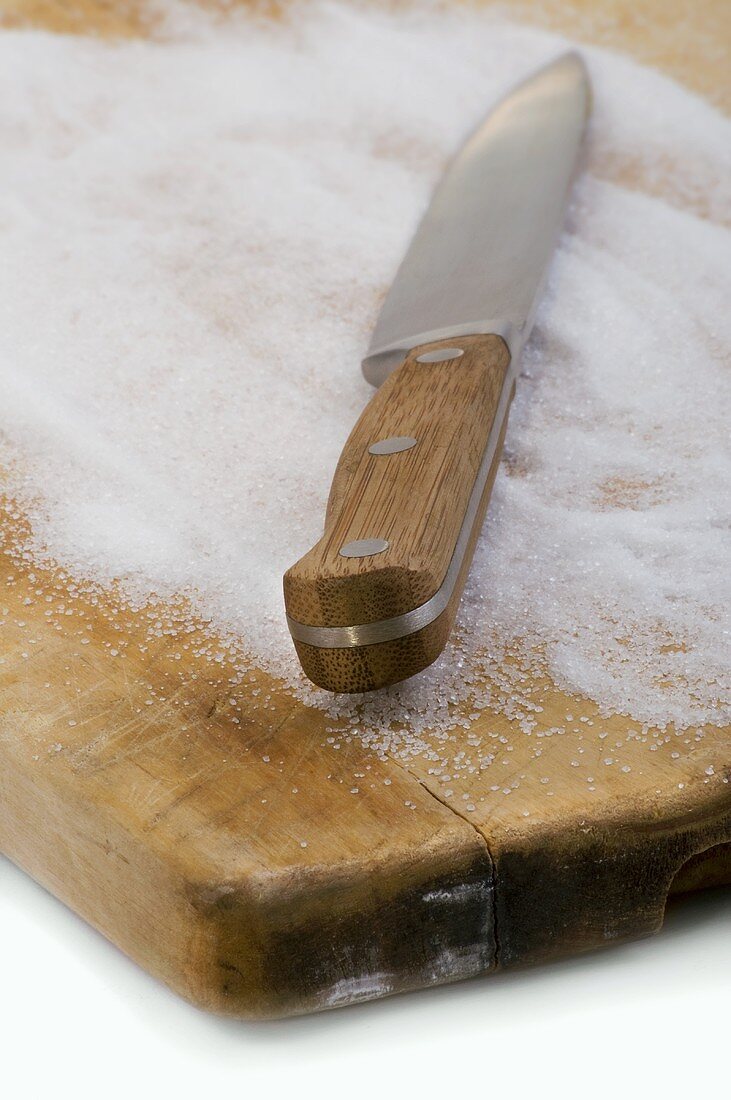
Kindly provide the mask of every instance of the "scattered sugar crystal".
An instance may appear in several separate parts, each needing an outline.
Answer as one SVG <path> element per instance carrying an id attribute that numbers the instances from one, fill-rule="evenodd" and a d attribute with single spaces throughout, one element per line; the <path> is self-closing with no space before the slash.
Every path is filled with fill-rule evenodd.
<path id="1" fill-rule="evenodd" d="M 0 34 L 0 209 L 4 260 L 0 273 L 0 456 L 33 527 L 26 554 L 59 562 L 79 586 L 113 584 L 138 608 L 154 599 L 182 599 L 221 642 L 210 649 L 211 661 L 263 667 L 308 703 L 330 710 L 338 733 L 357 715 L 357 736 L 379 753 L 427 752 L 426 730 L 448 736 L 466 723 L 457 710 L 498 709 L 531 735 L 539 709 L 525 693 L 529 676 L 545 670 L 559 686 L 651 725 L 723 724 L 728 655 L 721 610 L 728 607 L 729 378 L 722 365 L 731 343 L 728 297 L 730 124 L 708 104 L 660 75 L 604 50 L 584 49 L 595 86 L 595 112 L 586 172 L 579 181 L 529 344 L 484 537 L 478 546 L 455 637 L 436 666 L 412 682 L 363 700 L 335 699 L 304 682 L 286 630 L 281 597 L 281 573 L 319 537 L 332 473 L 349 430 L 371 393 L 358 368 L 382 297 L 445 163 L 493 99 L 568 45 L 562 38 L 476 10 L 416 4 L 389 9 L 314 0 L 271 24 L 242 12 L 217 20 L 170 0 L 159 0 L 165 17 L 153 41 L 116 42 L 6 30 Z M 162 637 L 169 629 L 156 614 L 150 632 Z"/>

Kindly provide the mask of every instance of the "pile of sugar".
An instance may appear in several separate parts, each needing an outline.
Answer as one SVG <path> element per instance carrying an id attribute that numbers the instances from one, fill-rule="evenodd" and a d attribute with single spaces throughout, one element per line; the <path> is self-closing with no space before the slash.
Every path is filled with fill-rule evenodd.
<path id="1" fill-rule="evenodd" d="M 474 10 L 419 3 L 399 10 L 339 3 L 296 4 L 275 24 L 241 13 L 220 21 L 170 1 L 155 40 L 112 43 L 28 32 L 0 33 L 0 227 L 4 260 L 0 273 L 0 456 L 32 525 L 28 555 L 60 563 L 80 583 L 115 586 L 132 605 L 183 597 L 241 664 L 260 666 L 381 748 L 400 741 L 392 723 L 408 726 L 410 738 L 492 704 L 531 724 L 530 701 L 520 698 L 527 671 L 548 673 L 559 686 L 652 725 L 721 723 L 728 662 L 728 594 L 729 380 L 722 364 L 731 342 L 727 294 L 730 256 L 723 179 L 728 178 L 731 126 L 713 108 L 663 77 L 610 53 L 585 49 L 597 100 L 587 170 L 580 180 L 523 367 L 502 465 L 452 644 L 431 670 L 407 684 L 364 700 L 334 699 L 303 681 L 285 628 L 281 592 L 283 570 L 319 537 L 330 480 L 346 435 L 371 393 L 358 368 L 381 299 L 445 161 L 495 97 L 567 46 L 563 39 Z"/>

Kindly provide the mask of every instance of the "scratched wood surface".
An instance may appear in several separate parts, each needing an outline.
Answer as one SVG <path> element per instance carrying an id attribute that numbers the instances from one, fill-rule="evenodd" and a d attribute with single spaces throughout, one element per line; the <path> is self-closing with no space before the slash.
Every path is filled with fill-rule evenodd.
<path id="1" fill-rule="evenodd" d="M 485 712 L 469 731 L 435 743 L 440 757 L 456 760 L 462 752 L 478 762 L 474 770 L 455 768 L 449 802 L 428 757 L 382 760 L 355 738 L 332 739 L 325 716 L 296 702 L 260 671 L 232 688 L 233 669 L 211 657 L 205 638 L 175 633 L 186 609 L 156 606 L 132 615 L 110 593 L 80 597 L 61 570 L 38 569 L 12 556 L 26 525 L 13 501 L 5 498 L 0 588 L 0 849 L 140 963 L 196 1004 L 240 1016 L 284 1015 L 484 973 L 653 932 L 660 928 L 668 891 L 731 881 L 731 740 L 728 730 L 708 728 L 679 735 L 644 730 L 624 717 L 601 718 L 594 704 L 562 694 L 547 680 L 519 684 L 539 724 L 530 736 L 503 712 Z M 725 68 L 717 55 L 728 12 L 726 3 L 576 3 L 516 7 L 573 34 L 630 50 L 706 93 L 718 91 Z M 5 23 L 43 25 L 60 32 L 145 34 L 149 18 L 143 5 L 83 0 L 0 0 Z M 602 762 L 620 753 L 624 771 Z M 150 638 L 150 620 L 163 624 Z M 489 748 L 490 767 L 478 766 Z"/>

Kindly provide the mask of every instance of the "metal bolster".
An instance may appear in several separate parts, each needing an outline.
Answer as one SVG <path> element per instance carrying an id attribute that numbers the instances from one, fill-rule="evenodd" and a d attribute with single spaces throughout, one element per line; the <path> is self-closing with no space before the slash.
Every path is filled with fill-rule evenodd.
<path id="1" fill-rule="evenodd" d="M 370 351 L 362 363 L 362 370 L 366 380 L 376 387 L 380 386 L 386 379 L 401 363 L 409 351 L 416 347 L 447 339 L 451 339 L 469 335 L 496 335 L 501 337 L 506 344 L 511 356 L 511 363 L 516 361 L 523 343 L 527 325 L 517 327 L 509 321 L 501 320 L 484 320 L 442 327 L 410 337 L 406 337 Z"/>
<path id="2" fill-rule="evenodd" d="M 400 639 L 421 630 L 436 620 L 447 607 L 455 588 L 495 455 L 516 374 L 513 358 L 507 371 L 500 398 L 483 456 L 466 509 L 455 548 L 441 586 L 431 598 L 417 608 L 394 617 L 374 622 L 347 626 L 328 627 L 303 624 L 287 615 L 288 626 L 293 639 L 315 647 L 326 649 L 359 647 Z M 437 337 L 430 334 L 419 339 L 419 345 L 454 335 L 467 335 L 463 327 L 459 333 L 447 333 L 444 329 Z"/>

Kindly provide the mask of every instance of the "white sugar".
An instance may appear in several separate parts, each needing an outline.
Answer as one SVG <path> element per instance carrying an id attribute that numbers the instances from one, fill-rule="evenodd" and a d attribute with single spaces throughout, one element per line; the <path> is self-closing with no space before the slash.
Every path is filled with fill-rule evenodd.
<path id="1" fill-rule="evenodd" d="M 133 603 L 184 595 L 217 635 L 315 705 L 328 706 L 339 726 L 378 748 L 418 750 L 422 731 L 453 726 L 458 703 L 478 715 L 489 703 L 532 729 L 538 709 L 525 692 L 527 670 L 546 668 L 558 685 L 650 724 L 721 722 L 728 663 L 728 591 L 729 381 L 722 364 L 731 343 L 727 298 L 731 258 L 723 180 L 728 179 L 731 126 L 711 107 L 656 73 L 603 51 L 585 50 L 595 84 L 596 108 L 590 150 L 530 344 L 484 537 L 478 549 L 454 644 L 425 676 L 365 701 L 334 700 L 304 683 L 285 628 L 281 575 L 320 535 L 330 480 L 345 437 L 371 393 L 358 368 L 379 303 L 446 159 L 496 96 L 566 46 L 558 37 L 460 7 L 456 14 L 427 5 L 400 12 L 311 2 L 275 25 L 243 15 L 218 22 L 171 3 L 157 41 L 113 44 L 30 32 L 0 33 L 0 414 L 2 458 L 33 525 L 32 554 L 61 562 L 78 583 L 117 584 Z"/>

